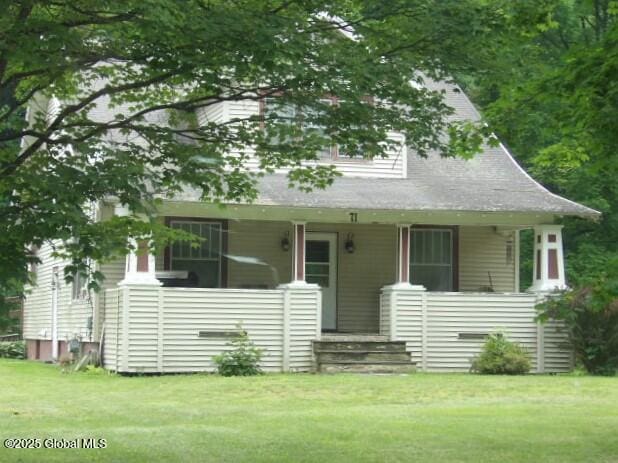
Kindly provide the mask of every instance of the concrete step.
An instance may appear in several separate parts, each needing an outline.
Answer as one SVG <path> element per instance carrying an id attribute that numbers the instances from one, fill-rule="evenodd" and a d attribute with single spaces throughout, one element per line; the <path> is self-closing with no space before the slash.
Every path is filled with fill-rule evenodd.
<path id="1" fill-rule="evenodd" d="M 353 351 L 376 352 L 382 351 L 387 352 L 406 352 L 406 343 L 403 341 L 335 341 L 313 341 L 314 352 L 329 351 L 327 352 L 340 351 Z"/>
<path id="2" fill-rule="evenodd" d="M 320 341 L 331 342 L 385 342 L 389 341 L 388 336 L 383 335 L 371 334 L 364 334 L 360 333 L 348 334 L 336 333 L 338 334 L 322 334 Z"/>
<path id="3" fill-rule="evenodd" d="M 410 353 L 403 351 L 399 352 L 379 351 L 325 351 L 323 350 L 316 353 L 318 363 L 325 363 L 346 362 L 350 363 L 375 362 L 410 362 Z"/>
<path id="4" fill-rule="evenodd" d="M 366 362 L 364 363 L 322 363 L 318 364 L 318 372 L 323 373 L 357 373 L 380 374 L 400 374 L 415 373 L 415 364 L 408 362 L 382 362 L 378 363 L 372 362 Z"/>

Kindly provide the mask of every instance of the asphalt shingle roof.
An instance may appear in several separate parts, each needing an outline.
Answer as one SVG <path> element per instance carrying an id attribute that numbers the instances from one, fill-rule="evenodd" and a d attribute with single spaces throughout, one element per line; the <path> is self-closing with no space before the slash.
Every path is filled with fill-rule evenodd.
<path id="1" fill-rule="evenodd" d="M 504 146 L 494 147 L 486 146 L 482 153 L 470 160 L 443 158 L 435 152 L 423 159 L 412 151 L 408 151 L 407 179 L 389 179 L 340 177 L 327 189 L 306 193 L 287 187 L 288 183 L 284 175 L 269 175 L 260 180 L 258 204 L 285 206 L 422 211 L 432 210 L 551 213 L 559 215 L 572 215 L 592 218 L 598 216 L 598 212 L 552 193 L 531 178 L 514 160 Z M 428 81 L 427 86 L 434 90 L 445 90 L 445 102 L 455 109 L 454 119 L 478 120 L 480 116 L 465 94 L 452 85 Z"/>

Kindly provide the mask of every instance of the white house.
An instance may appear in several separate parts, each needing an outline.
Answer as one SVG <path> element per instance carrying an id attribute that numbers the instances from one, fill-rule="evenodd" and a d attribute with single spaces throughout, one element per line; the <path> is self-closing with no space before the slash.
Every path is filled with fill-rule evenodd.
<path id="1" fill-rule="evenodd" d="M 186 229 L 206 239 L 199 249 L 177 242 L 159 255 L 129 255 L 126 260 L 99 265 L 106 278 L 103 292 L 89 297 L 78 282 L 68 286 L 62 279 L 63 262 L 51 259 L 49 247 L 41 248 L 36 285 L 26 299 L 24 313 L 24 336 L 27 341 L 29 358 L 47 360 L 58 356 L 72 338 L 81 342 L 83 349 L 101 349 L 105 368 L 119 372 L 190 372 L 213 370 L 212 357 L 223 350 L 240 322 L 253 341 L 264 350 L 263 367 L 268 371 L 352 370 L 407 371 L 413 365 L 426 371 L 467 371 L 486 334 L 499 329 L 528 348 L 536 372 L 568 371 L 572 360 L 563 334 L 552 324 L 543 326 L 535 324 L 535 304 L 549 291 L 565 287 L 560 216 L 596 217 L 598 212 L 553 194 L 533 180 L 513 159 L 504 146 L 488 147 L 472 160 L 442 159 L 437 153 L 422 159 L 408 148 L 400 135 L 401 148 L 385 158 L 371 160 L 339 157 L 334 150 L 323 155 L 321 162 L 332 164 L 344 175 L 326 190 L 309 193 L 288 189 L 285 174 L 270 174 L 261 180 L 259 198 L 252 204 L 229 204 L 224 208 L 201 201 L 199 192 L 189 191 L 165 199 L 157 214 L 171 227 Z M 519 292 L 519 230 L 534 228 L 534 277 L 527 292 Z M 200 120 L 219 121 L 260 111 L 260 103 L 226 101 L 198 114 Z M 455 118 L 477 120 L 479 115 L 465 95 L 449 84 L 428 82 L 433 89 L 445 91 L 446 103 L 455 109 Z M 128 212 L 112 201 L 100 204 L 97 221 Z"/>

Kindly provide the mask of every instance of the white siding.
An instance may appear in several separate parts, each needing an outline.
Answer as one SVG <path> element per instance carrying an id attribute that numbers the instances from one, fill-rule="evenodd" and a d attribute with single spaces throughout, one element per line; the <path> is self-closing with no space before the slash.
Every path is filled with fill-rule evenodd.
<path id="1" fill-rule="evenodd" d="M 57 266 L 59 275 L 58 312 L 58 341 L 64 341 L 69 340 L 77 336 L 84 341 L 92 341 L 88 327 L 88 319 L 93 313 L 93 304 L 88 297 L 72 300 L 72 284 L 64 282 L 64 269 L 68 262 L 52 257 L 53 250 L 51 244 L 44 244 L 39 251 L 38 255 L 41 261 L 36 270 L 36 283 L 33 287 L 28 288 L 24 305 L 24 339 L 30 339 L 51 340 L 52 332 L 52 291 L 51 287 L 53 268 Z"/>
<path id="2" fill-rule="evenodd" d="M 273 289 L 280 284 L 289 282 L 292 274 L 292 250 L 282 251 L 281 242 L 287 232 L 291 247 L 292 237 L 292 225 L 287 222 L 280 222 L 234 221 L 228 221 L 228 252 L 230 256 L 227 260 L 228 270 L 228 287 L 233 288 L 261 287 Z M 256 259 L 262 264 L 242 262 L 245 257 Z"/>
<path id="3" fill-rule="evenodd" d="M 290 367 L 291 371 L 306 371 L 313 367 L 313 350 L 312 341 L 318 339 L 321 334 L 320 324 L 321 320 L 320 316 L 321 294 L 319 291 L 298 289 L 290 292 L 290 319 L 289 324 L 290 334 L 289 349 Z"/>
<path id="4" fill-rule="evenodd" d="M 376 333 L 379 329 L 379 298 L 381 288 L 395 282 L 396 258 L 396 227 L 392 225 L 336 224 L 315 224 L 309 223 L 306 231 L 335 232 L 338 236 L 337 317 L 337 327 L 339 331 L 347 332 Z M 355 253 L 348 253 L 344 248 L 346 237 L 352 233 L 355 246 Z"/>
<path id="5" fill-rule="evenodd" d="M 490 286 L 489 274 L 491 274 L 494 291 L 499 292 L 515 292 L 519 290 L 515 286 L 515 261 L 518 257 L 515 253 L 515 247 L 513 247 L 513 259 L 508 263 L 506 249 L 508 240 L 514 241 L 514 235 L 505 236 L 495 231 L 493 227 L 481 227 L 461 226 L 459 230 L 459 291 L 478 291 L 482 288 Z"/>
<path id="6" fill-rule="evenodd" d="M 337 170 L 346 176 L 361 177 L 406 178 L 407 152 L 405 145 L 405 138 L 402 134 L 391 132 L 388 137 L 398 143 L 398 147 L 387 152 L 385 157 L 380 157 L 369 160 L 353 160 L 339 159 L 328 161 L 323 161 L 324 164 L 333 164 L 337 166 Z M 212 105 L 197 111 L 197 119 L 199 124 L 214 123 L 220 124 L 233 120 L 244 120 L 259 114 L 259 103 L 255 101 L 229 101 Z M 259 162 L 258 158 L 254 156 L 254 150 L 248 146 L 243 152 L 250 157 L 246 160 L 246 167 L 253 170 L 258 168 Z M 239 155 L 240 151 L 229 153 L 232 155 Z M 278 172 L 285 172 L 284 169 Z"/>
<path id="7" fill-rule="evenodd" d="M 122 320 L 122 313 L 123 295 L 120 288 L 105 290 L 102 295 L 101 312 L 105 327 L 102 355 L 103 366 L 107 369 L 112 370 L 117 370 L 120 364 L 121 358 Z"/>
<path id="8" fill-rule="evenodd" d="M 212 358 L 228 348 L 229 339 L 218 337 L 199 337 L 199 331 L 235 331 L 239 323 L 256 345 L 263 350 L 262 368 L 266 371 L 281 371 L 283 367 L 284 333 L 284 295 L 289 291 L 289 353 L 291 370 L 308 372 L 312 367 L 312 350 L 311 341 L 317 337 L 320 293 L 311 289 L 289 290 L 252 290 L 183 288 L 165 288 L 154 286 L 131 286 L 105 291 L 105 317 L 106 333 L 104 346 L 105 368 L 123 372 L 180 372 L 213 371 L 215 367 Z"/>
<path id="9" fill-rule="evenodd" d="M 406 341 L 413 360 L 424 371 L 469 371 L 472 359 L 480 352 L 485 339 L 466 339 L 465 335 L 484 335 L 499 331 L 505 333 L 508 339 L 519 343 L 528 351 L 534 371 L 551 372 L 564 372 L 572 369 L 572 358 L 565 331 L 559 331 L 559 325 L 554 322 L 539 326 L 535 321 L 537 296 L 533 294 L 465 293 L 436 293 L 385 288 L 384 305 L 382 309 L 385 319 L 381 325 L 387 324 L 391 317 L 396 317 L 396 333 L 386 333 L 393 339 Z M 389 302 L 395 297 L 394 315 Z"/>
<path id="10" fill-rule="evenodd" d="M 497 331 L 503 331 L 508 339 L 520 343 L 530 354 L 534 370 L 536 363 L 537 325 L 534 321 L 536 314 L 535 309 L 536 295 L 471 294 L 428 293 L 427 298 L 427 336 L 426 357 L 427 369 L 431 371 L 468 371 L 472 360 L 479 352 L 485 340 L 459 339 L 459 333 L 480 333 L 487 334 Z"/>

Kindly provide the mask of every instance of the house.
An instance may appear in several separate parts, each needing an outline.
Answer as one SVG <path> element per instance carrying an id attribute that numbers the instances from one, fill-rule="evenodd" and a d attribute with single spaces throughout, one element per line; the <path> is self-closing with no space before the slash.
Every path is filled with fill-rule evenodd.
<path id="1" fill-rule="evenodd" d="M 122 373 L 158 373 L 212 371 L 213 356 L 221 352 L 240 325 L 264 352 L 263 366 L 266 371 L 311 371 L 318 365 L 321 370 L 356 370 L 377 367 L 387 371 L 406 370 L 413 362 L 417 369 L 429 371 L 467 371 L 486 334 L 499 329 L 528 348 L 536 372 L 568 371 L 572 357 L 557 323 L 538 325 L 535 321 L 535 304 L 549 292 L 566 287 L 560 218 L 564 216 L 595 218 L 598 212 L 555 195 L 536 182 L 517 164 L 504 146 L 488 147 L 472 160 L 442 159 L 437 153 L 423 159 L 408 150 L 401 136 L 401 148 L 385 158 L 370 160 L 326 155 L 323 162 L 334 163 L 343 176 L 326 190 L 307 193 L 287 188 L 286 176 L 278 172 L 261 179 L 259 198 L 252 204 L 230 204 L 225 208 L 202 202 L 198 192 L 188 190 L 164 200 L 159 212 L 160 221 L 206 238 L 198 249 L 178 242 L 158 255 L 130 254 L 125 260 L 99 265 L 106 278 L 103 291 L 90 297 L 79 280 L 68 286 L 61 277 L 64 263 L 50 258 L 50 247 L 41 248 L 37 284 L 25 301 L 24 330 L 29 359 L 54 359 L 75 339 L 83 349 L 101 349 L 105 368 Z M 451 84 L 426 82 L 432 89 L 445 91 L 445 102 L 455 109 L 455 118 L 477 120 L 479 116 L 467 97 Z M 259 112 L 259 102 L 226 101 L 198 114 L 201 120 L 223 122 L 227 116 Z M 520 230 L 534 228 L 534 281 L 519 283 Z M 129 211 L 112 201 L 98 205 L 98 221 Z"/>

